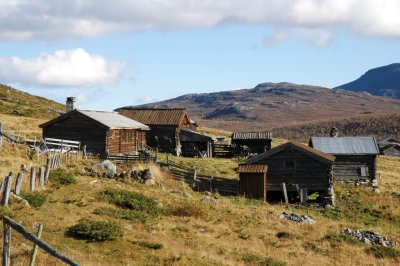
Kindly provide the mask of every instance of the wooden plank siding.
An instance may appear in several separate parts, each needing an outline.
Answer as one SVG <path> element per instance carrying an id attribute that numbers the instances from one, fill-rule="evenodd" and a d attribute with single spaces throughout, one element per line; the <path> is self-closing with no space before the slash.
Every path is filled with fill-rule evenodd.
<path id="1" fill-rule="evenodd" d="M 129 129 L 110 129 L 107 133 L 107 146 L 109 155 L 121 153 L 126 154 L 131 154 L 136 151 L 145 149 L 146 145 L 146 132 L 141 130 Z"/>
<path id="2" fill-rule="evenodd" d="M 259 199 L 265 201 L 266 199 L 267 190 L 266 181 L 266 173 L 240 173 L 239 190 L 240 195 L 242 195 L 248 198 L 257 199 Z"/>
<path id="3" fill-rule="evenodd" d="M 354 156 L 350 155 L 335 155 L 336 159 L 334 165 L 334 179 L 337 181 L 356 181 L 361 179 L 370 180 L 375 179 L 376 173 L 376 169 L 375 165 L 376 155 L 358 155 Z M 366 176 L 362 176 L 361 167 L 367 167 L 368 171 Z"/>

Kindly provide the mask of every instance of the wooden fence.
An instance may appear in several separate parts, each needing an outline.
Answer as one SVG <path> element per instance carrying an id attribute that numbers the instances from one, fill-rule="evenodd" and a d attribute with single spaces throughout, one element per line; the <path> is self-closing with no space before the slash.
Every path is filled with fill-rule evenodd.
<path id="1" fill-rule="evenodd" d="M 230 195 L 237 195 L 239 182 L 237 179 L 232 179 L 221 177 L 217 177 L 204 175 L 200 173 L 193 168 L 188 167 L 177 163 L 171 160 L 167 156 L 167 162 L 163 165 L 167 167 L 172 175 L 178 180 L 183 180 L 194 188 L 200 191 L 204 191 L 217 192 L 221 194 Z"/>
<path id="2" fill-rule="evenodd" d="M 79 265 L 78 263 L 71 259 L 66 256 L 40 239 L 41 230 L 39 229 L 38 237 L 28 231 L 22 226 L 6 216 L 3 216 L 4 237 L 3 238 L 3 252 L 2 257 L 3 261 L 2 265 L 7 266 L 11 265 L 10 253 L 11 245 L 11 228 L 12 228 L 28 240 L 34 243 L 34 247 L 31 258 L 30 263 L 31 266 L 34 265 L 35 260 L 37 252 L 37 247 L 39 247 L 48 253 L 52 256 L 70 265 Z"/>

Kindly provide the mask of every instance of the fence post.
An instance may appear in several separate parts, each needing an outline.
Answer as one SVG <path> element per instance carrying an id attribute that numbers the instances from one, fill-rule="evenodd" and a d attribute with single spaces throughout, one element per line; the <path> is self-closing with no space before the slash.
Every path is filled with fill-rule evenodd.
<path id="1" fill-rule="evenodd" d="M 49 175 L 50 169 L 50 158 L 47 158 L 46 162 L 45 175 L 45 182 L 48 182 Z"/>
<path id="2" fill-rule="evenodd" d="M 37 254 L 38 248 L 37 244 L 35 244 L 33 250 L 30 262 L 30 266 L 34 266 Z M 43 224 L 38 224 L 38 229 L 37 238 L 41 238 L 43 228 Z"/>
<path id="3" fill-rule="evenodd" d="M 18 173 L 16 182 L 14 192 L 17 196 L 18 195 L 20 194 L 22 182 L 24 177 L 24 173 L 22 169 L 19 173 Z"/>
<path id="4" fill-rule="evenodd" d="M 13 173 L 11 171 L 7 177 L 6 176 L 2 200 L 2 206 L 8 206 L 8 203 L 10 194 L 12 178 Z"/>
<path id="5" fill-rule="evenodd" d="M 169 155 L 167 152 L 167 163 L 168 171 L 170 171 L 170 166 L 169 159 Z"/>
<path id="6" fill-rule="evenodd" d="M 39 169 L 39 186 L 42 191 L 44 188 L 44 170 L 42 166 Z"/>
<path id="7" fill-rule="evenodd" d="M 281 186 L 285 201 L 285 204 L 289 204 L 287 192 L 286 185 L 285 183 L 281 183 Z"/>
<path id="8" fill-rule="evenodd" d="M 86 143 L 83 148 L 83 157 L 86 161 L 87 157 L 86 145 Z"/>
<path id="9" fill-rule="evenodd" d="M 35 188 L 35 177 L 36 173 L 35 172 L 35 168 L 33 167 L 31 167 L 30 178 L 30 191 L 33 192 L 34 192 Z"/>
<path id="10" fill-rule="evenodd" d="M 3 243 L 3 266 L 9 266 L 10 264 L 10 253 L 11 235 L 11 226 L 6 222 L 4 218 L 3 219 L 4 234 Z"/>
<path id="11" fill-rule="evenodd" d="M 0 121 L 0 145 L 1 147 L 3 143 L 2 130 L 2 124 Z"/>

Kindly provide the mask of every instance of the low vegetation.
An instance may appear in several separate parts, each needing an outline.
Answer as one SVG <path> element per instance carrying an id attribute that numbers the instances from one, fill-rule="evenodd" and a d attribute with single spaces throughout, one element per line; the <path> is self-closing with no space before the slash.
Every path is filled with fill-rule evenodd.
<path id="1" fill-rule="evenodd" d="M 400 258 L 400 251 L 394 248 L 390 247 L 380 246 L 375 246 L 372 246 L 366 249 L 366 252 L 373 255 L 377 258 L 381 259 L 388 258 L 393 258 L 395 259 Z"/>
<path id="2" fill-rule="evenodd" d="M 79 221 L 76 225 L 69 227 L 66 232 L 67 236 L 76 238 L 86 240 L 90 242 L 96 242 L 110 240 L 115 240 L 123 235 L 123 230 L 121 226 L 114 222 L 108 221 L 98 221 L 88 220 L 84 219 Z"/>
<path id="3" fill-rule="evenodd" d="M 24 199 L 27 200 L 30 205 L 31 206 L 37 208 L 41 207 L 46 201 L 48 196 L 47 193 L 43 192 L 21 192 L 20 196 Z"/>
<path id="4" fill-rule="evenodd" d="M 57 187 L 65 186 L 69 185 L 77 183 L 76 182 L 76 180 L 74 176 L 70 173 L 63 169 L 56 169 L 54 170 L 50 170 L 49 177 L 51 184 Z"/>

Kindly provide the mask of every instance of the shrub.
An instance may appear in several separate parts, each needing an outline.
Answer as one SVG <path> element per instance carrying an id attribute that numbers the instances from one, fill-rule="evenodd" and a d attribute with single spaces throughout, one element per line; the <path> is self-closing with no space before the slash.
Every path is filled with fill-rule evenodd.
<path id="1" fill-rule="evenodd" d="M 20 196 L 27 201 L 28 201 L 29 204 L 34 207 L 37 208 L 41 207 L 46 201 L 47 199 L 47 194 L 43 192 L 21 192 Z"/>
<path id="2" fill-rule="evenodd" d="M 102 208 L 96 208 L 93 213 L 99 215 L 104 215 L 120 219 L 124 219 L 132 221 L 143 222 L 145 222 L 149 217 L 149 216 L 143 213 L 138 211 L 122 209 Z"/>
<path id="3" fill-rule="evenodd" d="M 332 233 L 329 233 L 325 235 L 323 239 L 326 240 L 333 242 L 337 242 L 339 243 L 346 242 L 350 244 L 357 244 L 360 242 L 354 238 L 353 237 L 349 235 L 345 235 Z"/>
<path id="4" fill-rule="evenodd" d="M 377 258 L 400 258 L 400 251 L 395 249 L 396 248 L 381 246 L 375 245 L 365 250 L 369 254 L 375 255 L 374 256 Z"/>
<path id="5" fill-rule="evenodd" d="M 137 241 L 133 242 L 133 243 L 138 245 L 142 247 L 149 248 L 147 249 L 159 250 L 165 247 L 164 246 L 162 243 L 154 242 L 140 241 Z"/>
<path id="6" fill-rule="evenodd" d="M 292 238 L 292 234 L 288 232 L 284 231 L 280 232 L 279 231 L 276 235 L 276 237 L 281 238 Z"/>
<path id="7" fill-rule="evenodd" d="M 78 239 L 82 239 L 86 240 L 90 242 L 97 242 L 117 239 L 123 235 L 123 231 L 122 227 L 118 224 L 114 222 L 108 221 L 92 221 L 85 219 L 79 221 L 76 225 L 69 227 L 66 232 L 66 235 Z"/>
<path id="8" fill-rule="evenodd" d="M 72 174 L 67 172 L 63 169 L 54 169 L 56 170 L 51 170 L 49 174 L 49 179 L 51 182 L 53 184 L 58 187 L 74 184 L 76 183 L 76 180 Z"/>
<path id="9" fill-rule="evenodd" d="M 189 216 L 207 218 L 209 217 L 209 212 L 208 214 L 209 209 L 207 205 L 195 200 L 182 200 L 177 202 L 171 207 L 172 211 L 171 211 L 173 215 L 180 216 Z"/>
<path id="10" fill-rule="evenodd" d="M 163 213 L 163 209 L 159 206 L 158 202 L 141 194 L 124 190 L 108 188 L 98 193 L 98 197 L 109 202 L 114 204 L 122 208 L 132 210 L 138 211 L 146 213 L 151 216 L 157 216 Z"/>

